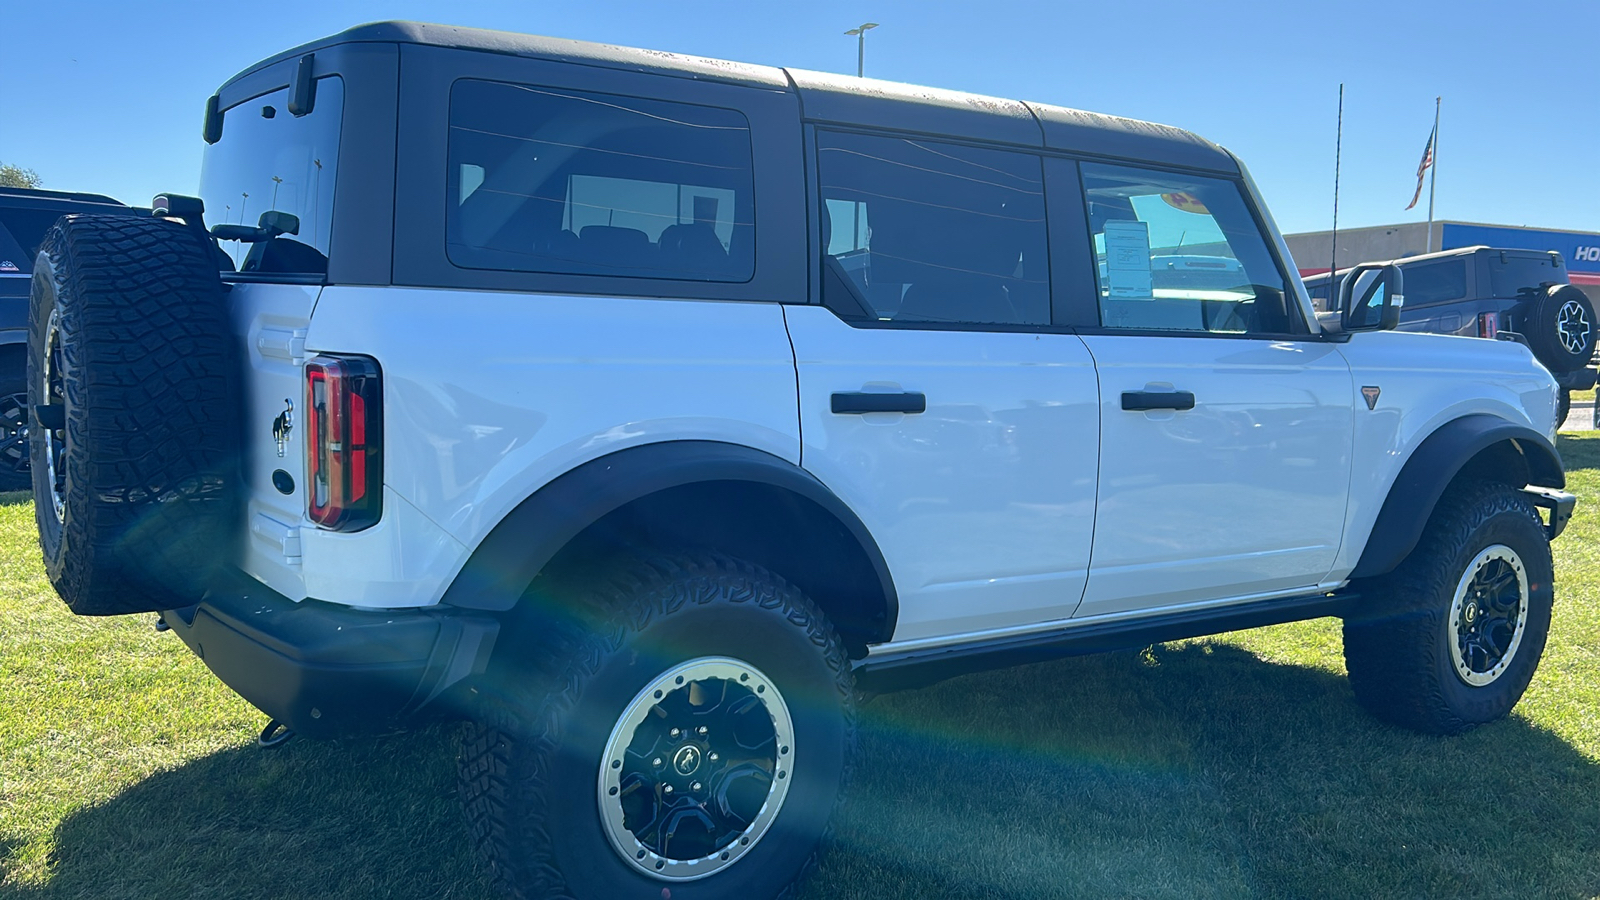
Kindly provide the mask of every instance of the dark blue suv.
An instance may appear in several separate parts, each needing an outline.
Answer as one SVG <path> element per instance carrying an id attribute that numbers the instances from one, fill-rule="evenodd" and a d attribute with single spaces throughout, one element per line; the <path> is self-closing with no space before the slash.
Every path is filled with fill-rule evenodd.
<path id="1" fill-rule="evenodd" d="M 46 232 L 63 215 L 83 213 L 131 215 L 145 213 L 103 195 L 5 187 L 0 187 L 0 491 L 29 489 L 32 485 L 28 462 L 26 389 L 25 378 L 29 299 L 32 266 Z"/>
<path id="2" fill-rule="evenodd" d="M 1561 388 L 1557 421 L 1564 421 L 1570 405 L 1570 392 L 1595 386 L 1596 317 L 1593 305 L 1583 290 L 1570 284 L 1564 260 L 1559 252 L 1477 246 L 1393 260 L 1402 269 L 1404 302 L 1399 330 L 1516 340 L 1525 343 L 1541 363 L 1552 372 Z M 1327 273 L 1303 279 L 1317 309 L 1326 311 L 1332 283 Z"/>

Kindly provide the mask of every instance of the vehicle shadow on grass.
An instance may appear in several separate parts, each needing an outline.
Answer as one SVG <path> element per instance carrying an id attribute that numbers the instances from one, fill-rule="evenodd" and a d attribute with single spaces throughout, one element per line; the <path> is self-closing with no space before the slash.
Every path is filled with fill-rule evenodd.
<path id="1" fill-rule="evenodd" d="M 1568 472 L 1583 469 L 1600 469 L 1600 437 L 1593 432 L 1580 435 L 1562 433 L 1557 435 L 1557 450 L 1562 459 L 1564 467 Z"/>
<path id="2" fill-rule="evenodd" d="M 1357 708 L 1343 678 L 1328 671 L 1267 663 L 1231 644 L 1187 644 L 1146 653 L 1079 658 L 966 677 L 924 689 L 881 697 L 862 709 L 863 758 L 849 805 L 803 900 L 924 898 L 1494 896 L 1587 897 L 1600 892 L 1600 767 L 1557 737 L 1515 717 L 1453 740 L 1418 736 L 1374 722 Z M 275 752 L 246 747 L 219 752 L 143 781 L 102 805 L 76 812 L 57 829 L 52 881 L 16 895 L 24 898 L 289 897 L 486 898 L 494 895 L 464 836 L 452 778 L 453 729 L 439 727 L 411 734 L 329 744 L 294 742 Z"/>
<path id="3" fill-rule="evenodd" d="M 963 678 L 921 691 L 881 697 L 863 718 L 864 765 L 834 845 L 804 896 L 808 900 L 846 896 L 867 898 L 1266 897 L 1594 897 L 1600 888 L 1600 766 L 1556 736 L 1515 717 L 1456 738 L 1424 737 L 1379 723 L 1358 708 L 1344 676 L 1330 671 L 1268 663 L 1231 644 L 1207 643 L 1158 647 L 1152 654 L 1088 657 Z"/>

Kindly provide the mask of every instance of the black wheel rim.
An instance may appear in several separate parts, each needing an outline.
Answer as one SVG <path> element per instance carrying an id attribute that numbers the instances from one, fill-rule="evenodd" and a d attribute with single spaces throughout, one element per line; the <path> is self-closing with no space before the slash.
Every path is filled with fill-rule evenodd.
<path id="1" fill-rule="evenodd" d="M 1469 686 L 1482 687 L 1494 682 L 1505 672 L 1520 646 L 1527 619 L 1529 591 L 1525 568 L 1519 556 L 1506 545 L 1494 545 L 1477 554 L 1459 582 L 1451 608 L 1449 626 L 1452 658 L 1458 677 Z"/>
<path id="2" fill-rule="evenodd" d="M 652 681 L 625 709 L 607 745 L 601 771 L 599 803 L 608 838 L 621 857 L 640 872 L 665 880 L 701 879 L 735 862 L 753 848 L 770 826 L 786 796 L 793 763 L 793 727 L 786 705 L 771 680 L 749 665 L 729 658 L 707 657 L 677 666 Z"/>
<path id="3" fill-rule="evenodd" d="M 0 471 L 21 475 L 26 475 L 30 471 L 28 441 L 28 401 L 26 391 L 0 396 Z"/>

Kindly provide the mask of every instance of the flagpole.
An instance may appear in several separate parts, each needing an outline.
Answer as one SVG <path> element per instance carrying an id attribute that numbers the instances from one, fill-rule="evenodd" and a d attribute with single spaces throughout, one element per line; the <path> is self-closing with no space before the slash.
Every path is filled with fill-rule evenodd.
<path id="1" fill-rule="evenodd" d="M 1333 209 L 1333 220 L 1331 236 L 1332 245 L 1329 275 L 1329 311 L 1335 310 L 1335 299 L 1338 295 L 1337 274 L 1337 222 L 1340 168 L 1342 145 L 1342 110 L 1344 86 L 1341 82 L 1339 86 L 1338 115 L 1336 133 L 1336 158 Z"/>
<path id="2" fill-rule="evenodd" d="M 1434 218 L 1434 200 L 1437 170 L 1438 144 L 1437 138 L 1439 126 L 1442 97 L 1436 97 L 1436 115 L 1432 143 L 1432 160 L 1429 191 L 1430 195 L 1427 232 L 1427 252 L 1432 253 L 1432 229 Z"/>

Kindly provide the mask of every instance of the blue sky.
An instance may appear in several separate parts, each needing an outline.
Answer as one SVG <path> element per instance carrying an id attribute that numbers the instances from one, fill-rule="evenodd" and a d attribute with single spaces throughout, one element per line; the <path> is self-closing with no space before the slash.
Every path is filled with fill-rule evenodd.
<path id="1" fill-rule="evenodd" d="M 368 20 L 405 18 L 546 34 L 775 65 L 853 73 L 857 44 L 841 32 L 866 20 L 882 24 L 867 37 L 867 73 L 876 77 L 1059 104 L 1187 127 L 1235 151 L 1248 163 L 1284 231 L 1325 230 L 1330 221 L 1338 83 L 1346 83 L 1340 227 L 1424 220 L 1426 200 L 1406 213 L 1437 95 L 1443 95 L 1437 218 L 1600 231 L 1600 0 L 1277 0 L 1094 2 L 916 2 L 589 0 L 579 3 L 500 0 L 238 3 L 21 1 L 6 4 L 0 46 L 0 160 L 37 170 L 50 188 L 104 192 L 136 204 L 163 190 L 193 192 L 197 186 L 203 101 L 227 76 L 276 51 Z"/>

